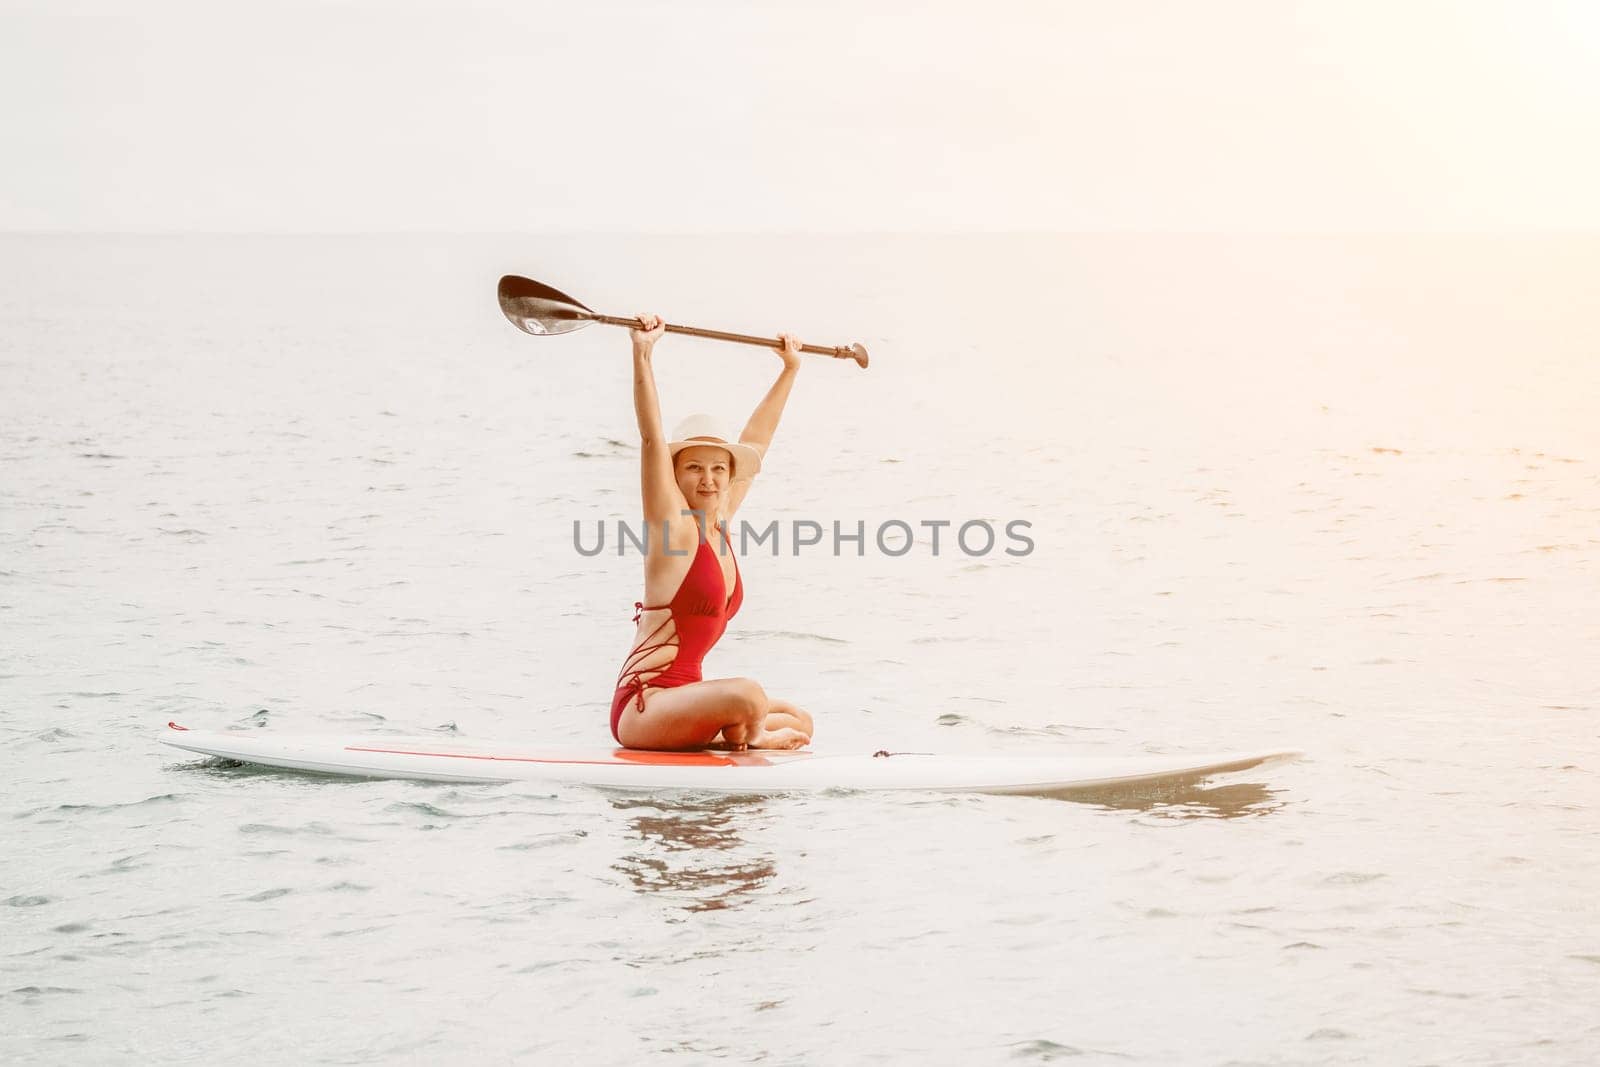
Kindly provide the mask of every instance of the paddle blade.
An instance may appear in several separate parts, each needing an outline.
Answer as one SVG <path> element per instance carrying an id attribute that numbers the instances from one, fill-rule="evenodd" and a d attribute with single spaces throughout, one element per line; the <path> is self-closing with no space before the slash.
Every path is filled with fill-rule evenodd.
<path id="1" fill-rule="evenodd" d="M 514 275 L 501 277 L 498 288 L 498 298 L 501 309 L 508 320 L 524 332 L 538 336 L 568 333 L 588 325 L 593 313 L 579 302 L 557 290 L 531 279 Z"/>

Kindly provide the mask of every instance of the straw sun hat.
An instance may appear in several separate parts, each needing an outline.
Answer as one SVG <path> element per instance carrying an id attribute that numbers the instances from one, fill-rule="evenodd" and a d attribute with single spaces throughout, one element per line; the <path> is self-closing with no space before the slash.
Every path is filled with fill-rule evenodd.
<path id="1" fill-rule="evenodd" d="M 759 471 L 761 464 L 761 452 L 752 446 L 737 441 L 724 431 L 724 427 L 712 416 L 704 414 L 695 414 L 682 419 L 674 429 L 668 448 L 674 460 L 682 449 L 699 446 L 712 446 L 726 449 L 733 457 L 734 474 L 741 478 L 750 478 Z"/>

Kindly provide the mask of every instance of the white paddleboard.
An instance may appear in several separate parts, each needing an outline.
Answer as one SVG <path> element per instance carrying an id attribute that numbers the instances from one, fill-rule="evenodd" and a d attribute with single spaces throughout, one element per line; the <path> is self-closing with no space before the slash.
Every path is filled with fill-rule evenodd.
<path id="1" fill-rule="evenodd" d="M 169 723 L 162 742 L 198 754 L 304 772 L 354 777 L 478 783 L 512 781 L 578 784 L 629 791 L 685 790 L 743 794 L 810 792 L 826 790 L 911 790 L 1013 794 L 1049 794 L 1199 777 L 1250 768 L 1272 759 L 1293 757 L 1299 753 L 1283 750 L 1172 756 L 956 755 L 909 752 L 830 754 L 808 751 L 724 751 L 660 752 L 611 747 L 527 747 L 457 742 L 437 737 L 282 735 L 264 731 L 197 731 Z"/>

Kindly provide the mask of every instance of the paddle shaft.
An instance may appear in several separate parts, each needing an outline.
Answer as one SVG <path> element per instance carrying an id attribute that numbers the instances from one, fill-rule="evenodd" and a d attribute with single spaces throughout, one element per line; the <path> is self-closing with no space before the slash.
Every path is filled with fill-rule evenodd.
<path id="1" fill-rule="evenodd" d="M 716 340 L 728 341 L 781 350 L 784 344 L 778 339 L 671 324 L 664 324 L 664 330 L 669 332 Z M 864 350 L 858 351 L 848 347 L 829 347 L 807 344 L 802 344 L 799 351 L 855 361 L 862 366 L 866 366 Z M 591 312 L 592 321 L 639 330 L 646 329 L 640 319 L 616 317 Z"/>

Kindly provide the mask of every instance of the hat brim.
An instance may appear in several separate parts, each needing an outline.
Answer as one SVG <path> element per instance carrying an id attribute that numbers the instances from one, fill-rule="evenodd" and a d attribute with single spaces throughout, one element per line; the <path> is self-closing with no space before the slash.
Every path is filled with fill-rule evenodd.
<path id="1" fill-rule="evenodd" d="M 733 459 L 734 473 L 737 478 L 753 477 L 761 469 L 762 453 L 752 446 L 739 442 L 730 442 L 720 438 L 691 438 L 668 443 L 669 451 L 674 460 L 679 452 L 689 447 L 715 447 L 728 451 Z"/>

